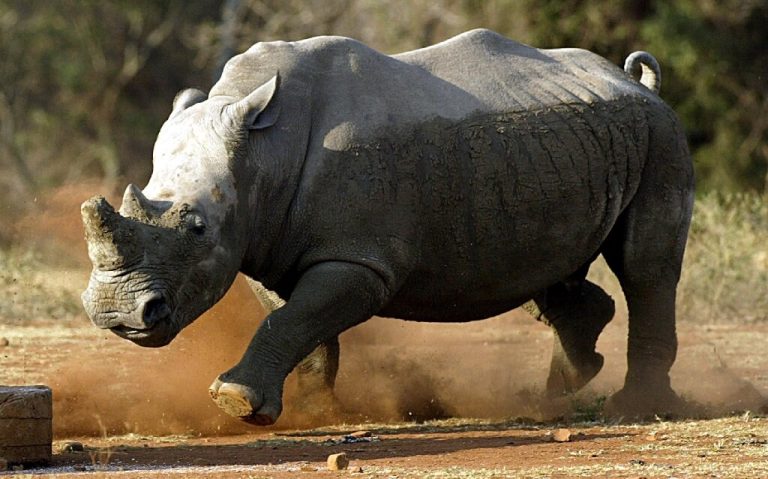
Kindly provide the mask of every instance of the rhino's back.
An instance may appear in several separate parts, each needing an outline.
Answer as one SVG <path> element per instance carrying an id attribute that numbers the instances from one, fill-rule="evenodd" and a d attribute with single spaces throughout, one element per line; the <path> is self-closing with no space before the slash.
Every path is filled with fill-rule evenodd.
<path id="1" fill-rule="evenodd" d="M 508 39 L 488 30 L 478 29 L 457 36 L 433 46 L 392 56 L 384 55 L 352 39 L 340 37 L 316 37 L 296 42 L 267 42 L 255 44 L 251 49 L 229 61 L 221 79 L 211 90 L 211 95 L 223 94 L 241 98 L 279 72 L 288 95 L 312 102 L 312 131 L 330 131 L 343 123 L 363 136 L 389 125 L 403 125 L 437 117 L 459 120 L 481 113 L 505 113 L 537 110 L 565 103 L 591 104 L 610 101 L 629 95 L 655 98 L 653 94 L 638 83 L 630 80 L 621 69 L 595 54 L 579 49 L 540 50 Z"/>
<path id="2" fill-rule="evenodd" d="M 598 55 L 585 50 L 570 48 L 564 49 L 542 50 L 509 39 L 489 30 L 477 29 L 465 33 L 433 46 L 393 56 L 398 60 L 427 70 L 435 77 L 454 85 L 474 96 L 490 109 L 508 112 L 534 110 L 567 103 L 592 103 L 614 100 L 628 95 L 651 96 L 649 91 L 637 83 L 629 80 L 628 76 L 619 68 Z"/>

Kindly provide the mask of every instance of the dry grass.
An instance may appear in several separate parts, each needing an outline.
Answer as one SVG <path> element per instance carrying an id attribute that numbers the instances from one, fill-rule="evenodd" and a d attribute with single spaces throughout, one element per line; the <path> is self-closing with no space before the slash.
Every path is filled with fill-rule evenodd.
<path id="1" fill-rule="evenodd" d="M 711 194 L 700 199 L 696 204 L 678 297 L 681 318 L 707 322 L 730 320 L 742 322 L 768 320 L 768 197 L 744 194 L 723 196 Z"/>
<path id="2" fill-rule="evenodd" d="M 53 319 L 70 318 L 81 313 L 82 308 L 79 297 L 79 289 L 87 283 L 87 272 L 51 265 L 56 262 L 34 250 L 18 246 L 5 249 L 0 248 L 0 321 L 24 322 L 33 319 Z"/>
<path id="3" fill-rule="evenodd" d="M 678 318 L 683 321 L 690 320 L 699 323 L 713 323 L 725 321 L 747 322 L 768 320 L 768 197 L 751 194 L 725 195 L 709 194 L 696 201 L 681 278 L 678 288 Z M 590 271 L 590 279 L 599 284 L 617 300 L 617 310 L 626 312 L 621 290 L 617 281 L 603 260 L 599 259 Z"/>

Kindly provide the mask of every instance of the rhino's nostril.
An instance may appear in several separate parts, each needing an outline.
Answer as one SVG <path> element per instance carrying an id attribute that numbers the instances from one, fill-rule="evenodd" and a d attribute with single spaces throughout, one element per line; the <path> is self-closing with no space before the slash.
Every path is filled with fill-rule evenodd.
<path id="1" fill-rule="evenodd" d="M 169 307 L 166 302 L 162 297 L 160 297 L 151 299 L 145 304 L 143 312 L 143 321 L 147 328 L 151 328 L 160 322 L 168 318 L 171 312 Z"/>

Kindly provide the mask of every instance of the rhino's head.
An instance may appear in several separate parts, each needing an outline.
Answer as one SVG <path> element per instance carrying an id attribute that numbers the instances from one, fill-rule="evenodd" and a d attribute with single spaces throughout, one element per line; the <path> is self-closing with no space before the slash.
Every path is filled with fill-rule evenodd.
<path id="1" fill-rule="evenodd" d="M 143 346 L 157 347 L 169 343 L 178 333 L 221 298 L 231 284 L 239 268 L 247 245 L 246 232 L 250 226 L 247 210 L 247 192 L 238 191 L 237 184 L 248 183 L 248 130 L 268 127 L 276 121 L 276 113 L 267 107 L 277 86 L 277 77 L 241 100 L 220 96 L 208 98 L 197 90 L 188 90 L 177 96 L 171 116 L 162 127 L 155 146 L 152 178 L 143 191 L 133 185 L 127 186 L 119 213 L 103 197 L 95 197 L 83 203 L 81 209 L 89 255 L 94 266 L 88 287 L 82 296 L 84 308 L 94 324 Z"/>

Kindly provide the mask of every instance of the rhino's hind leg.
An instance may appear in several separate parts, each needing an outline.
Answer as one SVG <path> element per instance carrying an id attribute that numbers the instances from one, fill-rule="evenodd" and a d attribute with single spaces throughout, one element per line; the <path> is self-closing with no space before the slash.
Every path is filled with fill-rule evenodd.
<path id="1" fill-rule="evenodd" d="M 615 309 L 613 300 L 598 286 L 582 278 L 556 284 L 540 294 L 524 307 L 538 319 L 551 326 L 554 334 L 552 358 L 546 386 L 548 396 L 560 396 L 577 391 L 592 379 L 602 368 L 604 360 L 602 355 L 595 351 L 595 345 L 600 334 L 606 325 L 613 317 Z"/>
<path id="2" fill-rule="evenodd" d="M 625 294 L 629 311 L 628 346 L 627 357 L 628 367 L 623 388 L 610 397 L 605 409 L 605 415 L 618 417 L 645 418 L 667 414 L 679 415 L 684 413 L 687 407 L 671 388 L 669 371 L 676 357 L 677 345 L 675 322 L 676 271 L 672 263 L 657 262 L 648 255 L 644 261 L 638 261 L 630 270 L 619 263 L 623 255 L 615 250 L 605 255 L 609 265 L 616 271 Z"/>
<path id="3" fill-rule="evenodd" d="M 612 271 L 616 274 L 626 297 L 628 312 L 627 372 L 623 388 L 612 396 L 606 404 L 606 414 L 627 417 L 648 417 L 666 413 L 679 414 L 685 412 L 686 405 L 671 388 L 669 372 L 676 356 L 677 349 L 675 301 L 685 246 L 693 205 L 693 172 L 682 132 L 676 126 L 676 121 L 670 112 L 668 123 L 660 123 L 651 133 L 650 155 L 643 172 L 643 180 L 631 202 L 617 222 L 603 246 L 602 253 Z"/>

